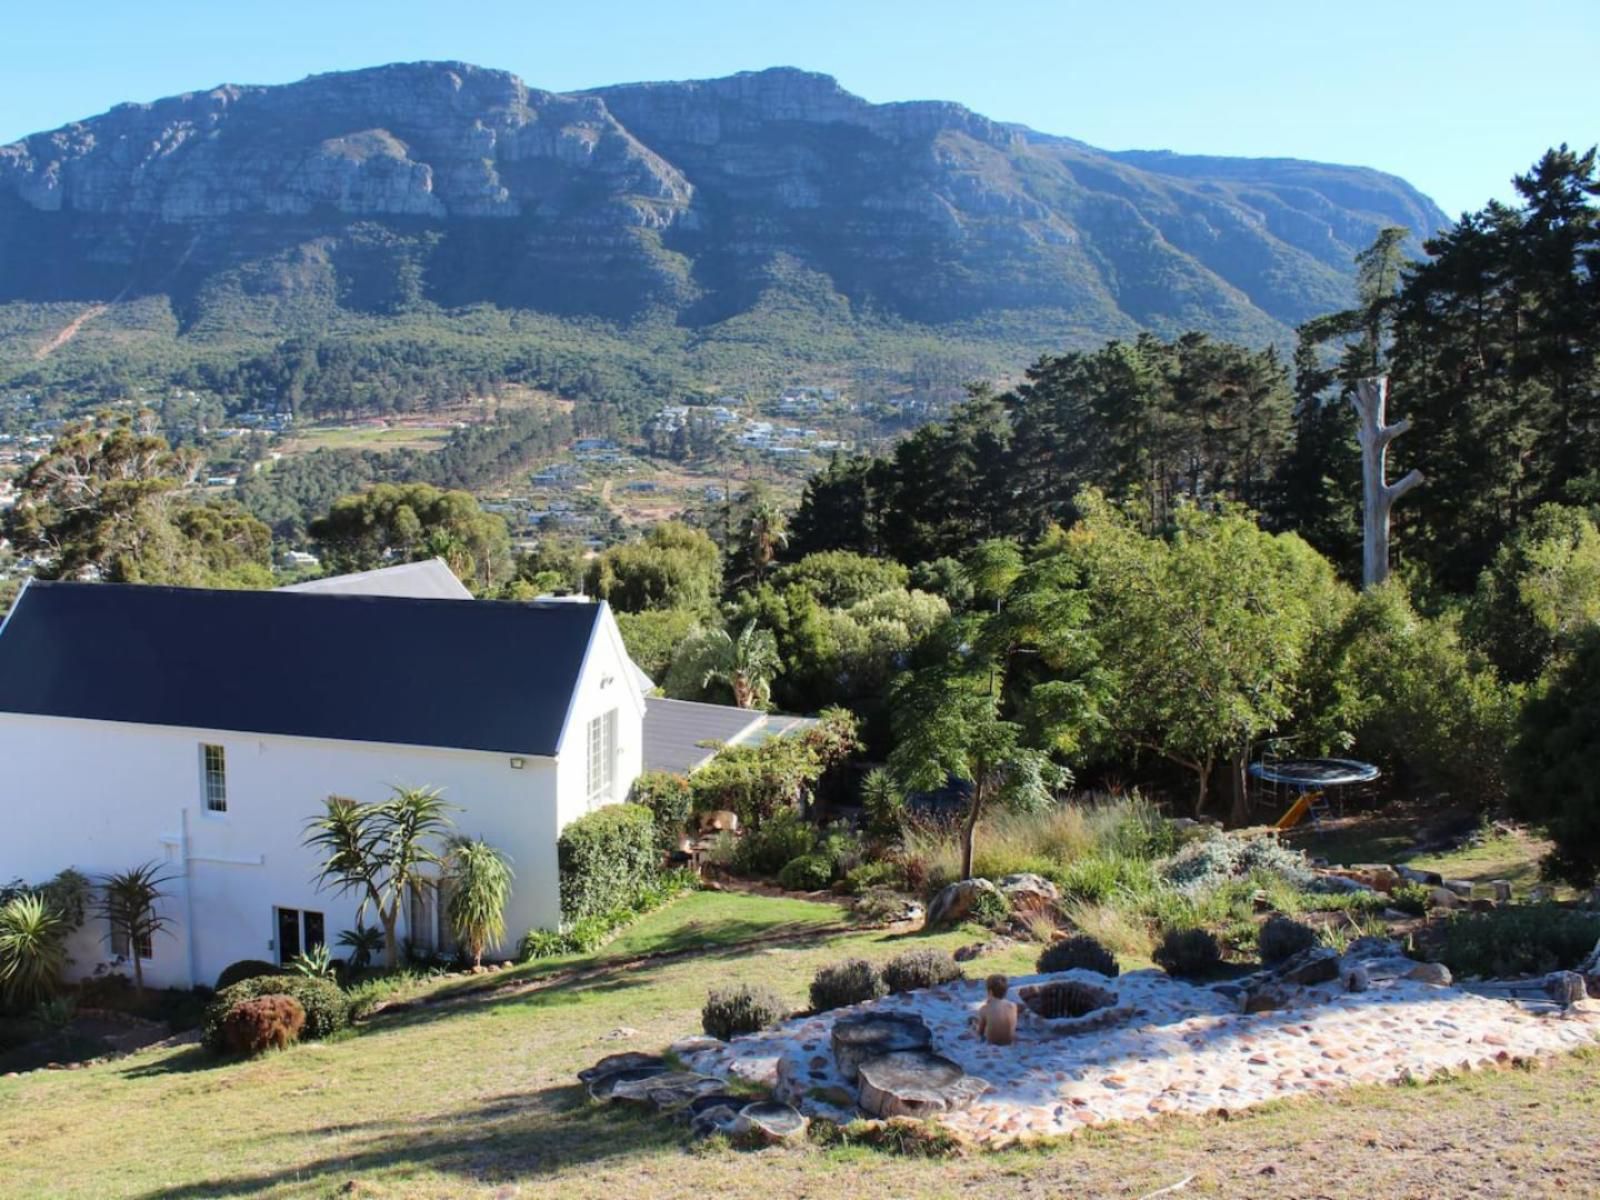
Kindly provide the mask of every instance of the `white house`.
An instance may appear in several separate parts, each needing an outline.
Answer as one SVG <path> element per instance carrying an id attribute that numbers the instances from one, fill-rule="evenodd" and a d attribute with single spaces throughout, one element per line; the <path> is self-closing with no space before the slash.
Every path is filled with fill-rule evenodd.
<path id="1" fill-rule="evenodd" d="M 317 859 L 302 843 L 304 827 L 330 794 L 378 801 L 395 785 L 440 787 L 461 833 L 483 837 L 512 857 L 516 878 L 507 918 L 508 940 L 560 921 L 555 840 L 565 824 L 596 807 L 623 799 L 642 764 L 645 697 L 607 605 L 489 602 L 370 593 L 428 584 L 411 577 L 271 592 L 221 591 L 107 584 L 29 582 L 0 627 L 0 876 L 42 882 L 68 866 L 94 877 L 155 860 L 171 878 L 162 910 L 172 928 L 141 949 L 145 978 L 156 985 L 210 984 L 226 964 L 246 957 L 279 961 L 355 925 L 358 897 L 317 886 Z M 70 947 L 77 976 L 117 958 L 92 918 Z M 406 936 L 425 946 L 442 943 L 442 921 L 425 899 L 406 915 Z"/>

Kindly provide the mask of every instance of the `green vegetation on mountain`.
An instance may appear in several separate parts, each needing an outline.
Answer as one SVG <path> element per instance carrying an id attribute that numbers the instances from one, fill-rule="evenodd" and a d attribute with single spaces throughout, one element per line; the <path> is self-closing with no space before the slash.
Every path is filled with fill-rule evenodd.
<path id="1" fill-rule="evenodd" d="M 307 416 L 411 410 L 521 380 L 576 399 L 602 400 L 635 417 L 641 397 L 873 364 L 903 376 L 929 358 L 968 378 L 1011 369 L 1048 348 L 1083 346 L 1149 329 L 1172 337 L 1192 329 L 1254 345 L 1287 341 L 1292 325 L 1349 301 L 1352 253 L 1388 224 L 1409 228 L 1414 245 L 1444 226 L 1444 214 L 1402 181 L 1370 170 L 1291 161 L 1111 154 L 937 102 L 872 106 L 823 76 L 784 68 L 707 81 L 617 86 L 569 96 L 539 91 L 504 73 L 453 63 L 420 63 L 320 76 L 282 87 L 223 87 L 113 111 L 0 149 L 0 376 L 29 387 L 109 390 L 138 382 L 180 382 L 249 405 L 290 406 Z"/>

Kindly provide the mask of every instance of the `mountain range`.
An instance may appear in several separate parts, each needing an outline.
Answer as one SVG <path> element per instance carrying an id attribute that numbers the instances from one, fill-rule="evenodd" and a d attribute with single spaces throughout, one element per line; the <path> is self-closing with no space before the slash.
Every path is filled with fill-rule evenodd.
<path id="1" fill-rule="evenodd" d="M 324 75 L 281 86 L 224 86 L 113 110 L 0 148 L 0 368 L 36 365 L 78 336 L 95 353 L 152 353 L 384 327 L 505 328 L 506 313 L 538 318 L 527 328 L 644 329 L 686 354 L 708 340 L 824 358 L 845 352 L 861 330 L 959 345 L 993 361 L 1139 332 L 1197 329 L 1255 344 L 1286 340 L 1294 324 L 1350 301 L 1354 256 L 1384 225 L 1405 225 L 1419 242 L 1447 223 L 1438 206 L 1401 179 L 1369 169 L 1301 161 L 1110 151 L 985 117 L 949 102 L 868 103 L 823 75 L 783 67 L 704 81 L 626 84 L 564 94 L 537 90 L 508 73 L 457 63 L 410 63 Z"/>

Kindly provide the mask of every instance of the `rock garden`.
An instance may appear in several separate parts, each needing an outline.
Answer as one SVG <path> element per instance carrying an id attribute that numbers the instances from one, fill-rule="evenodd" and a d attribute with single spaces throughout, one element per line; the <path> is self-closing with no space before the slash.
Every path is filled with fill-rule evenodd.
<path id="1" fill-rule="evenodd" d="M 1439 964 L 1418 963 L 1385 938 L 1361 938 L 1341 952 L 1315 945 L 1261 970 L 1222 981 L 1191 982 L 1151 968 L 1114 976 L 1081 968 L 1011 979 L 1012 994 L 1023 1010 L 1013 1045 L 990 1045 L 973 1035 L 973 1019 L 984 999 L 985 981 L 957 978 L 799 1017 L 728 1039 L 693 1037 L 674 1044 L 668 1056 L 614 1055 L 584 1074 L 595 1098 L 681 1113 L 697 1133 L 749 1134 L 770 1141 L 796 1136 L 808 1117 L 838 1122 L 903 1117 L 933 1120 L 964 1140 L 987 1148 L 1070 1134 L 1110 1122 L 1244 1109 L 1278 1099 L 1371 1083 L 1395 1083 L 1539 1059 L 1593 1044 L 1600 1036 L 1600 1006 L 1585 998 L 1583 977 L 1564 972 L 1516 986 L 1457 986 Z"/>

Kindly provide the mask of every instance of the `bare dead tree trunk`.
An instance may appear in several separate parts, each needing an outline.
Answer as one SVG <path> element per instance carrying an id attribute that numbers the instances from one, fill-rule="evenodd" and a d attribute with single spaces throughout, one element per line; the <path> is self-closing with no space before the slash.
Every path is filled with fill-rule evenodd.
<path id="1" fill-rule="evenodd" d="M 1387 376 L 1359 380 L 1351 402 L 1359 418 L 1358 436 L 1363 462 L 1363 588 L 1369 588 L 1383 582 L 1389 576 L 1389 540 L 1391 511 L 1395 501 L 1424 481 L 1421 472 L 1414 469 L 1393 485 L 1386 483 L 1386 460 L 1389 443 L 1410 428 L 1410 420 L 1402 420 L 1391 425 L 1385 424 L 1388 383 Z"/>

